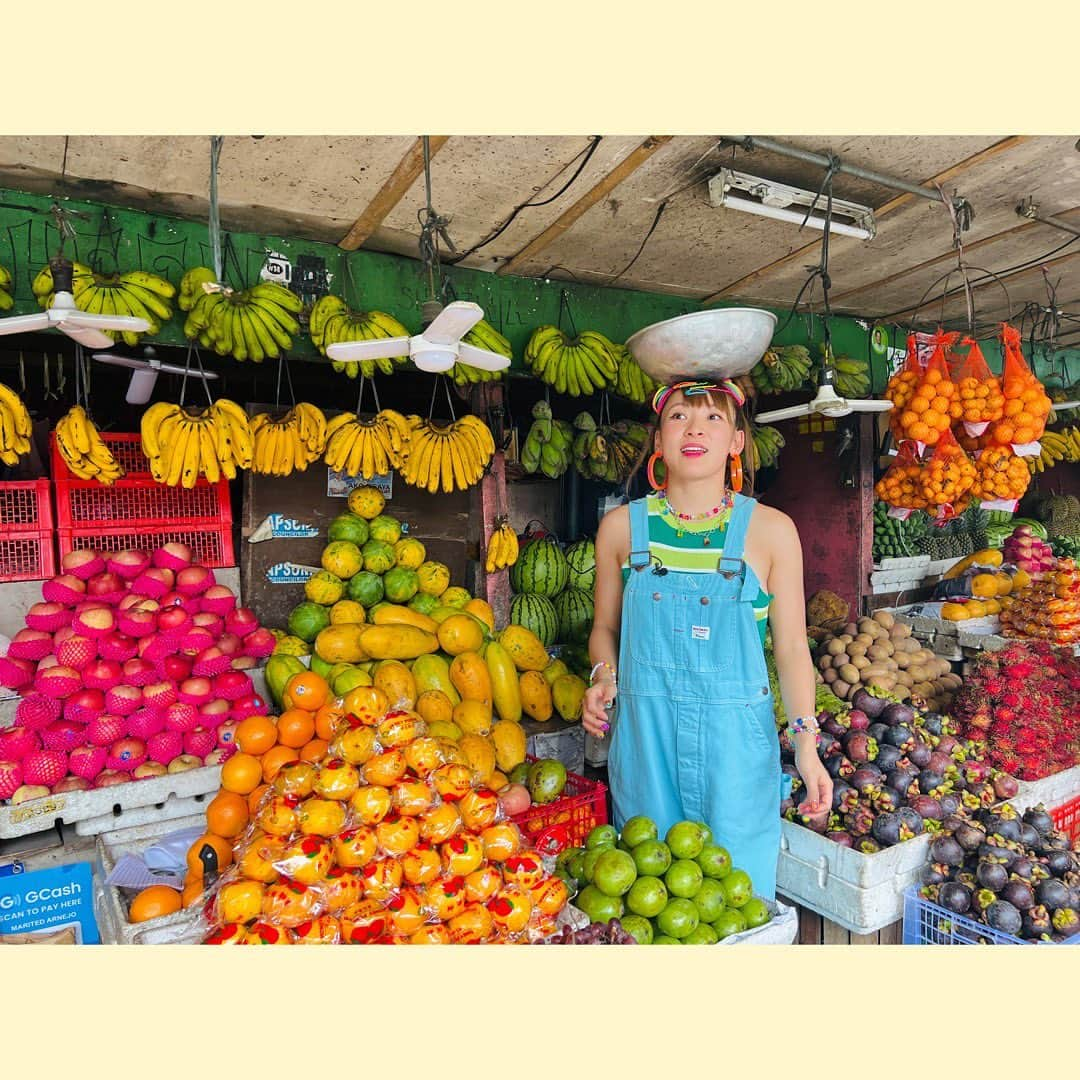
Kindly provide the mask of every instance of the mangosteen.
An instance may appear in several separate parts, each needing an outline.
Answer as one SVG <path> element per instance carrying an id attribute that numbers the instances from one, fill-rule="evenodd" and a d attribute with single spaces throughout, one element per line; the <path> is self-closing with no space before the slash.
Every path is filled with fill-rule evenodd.
<path id="1" fill-rule="evenodd" d="M 855 770 L 849 779 L 850 784 L 861 794 L 865 794 L 878 787 L 881 781 L 880 771 L 872 768 L 869 764 Z"/>
<path id="2" fill-rule="evenodd" d="M 950 872 L 950 868 L 943 864 L 933 863 L 929 863 L 924 866 L 922 874 L 922 880 L 925 885 L 939 885 L 949 880 Z"/>
<path id="3" fill-rule="evenodd" d="M 872 835 L 877 842 L 886 847 L 899 843 L 901 839 L 901 822 L 899 816 L 895 813 L 890 812 L 881 814 L 873 820 Z"/>
<path id="4" fill-rule="evenodd" d="M 1080 932 L 1080 915 L 1074 907 L 1064 907 L 1053 911 L 1052 924 L 1055 930 L 1066 937 L 1070 937 Z"/>
<path id="5" fill-rule="evenodd" d="M 932 861 L 942 863 L 954 867 L 962 867 L 964 860 L 964 851 L 954 838 L 946 834 L 941 834 L 934 838 L 930 846 L 930 857 Z"/>
<path id="6" fill-rule="evenodd" d="M 1017 854 L 1003 844 L 990 837 L 980 844 L 978 851 L 981 858 L 998 862 L 1007 867 L 1011 867 L 1012 863 L 1018 858 Z"/>
<path id="7" fill-rule="evenodd" d="M 894 812 L 899 809 L 903 802 L 904 797 L 898 792 L 886 785 L 873 791 L 871 795 L 871 801 L 875 809 L 880 812 Z"/>
<path id="8" fill-rule="evenodd" d="M 962 804 L 960 795 L 952 793 L 946 793 L 940 797 L 939 802 L 943 816 L 953 815 L 959 811 Z"/>
<path id="9" fill-rule="evenodd" d="M 889 726 L 882 722 L 876 722 L 870 724 L 866 730 L 868 735 L 876 740 L 880 746 L 883 742 L 885 734 L 889 731 Z"/>
<path id="10" fill-rule="evenodd" d="M 841 811 L 843 803 L 846 793 L 854 790 L 844 781 L 836 778 L 833 785 L 832 810 L 837 812 Z"/>
<path id="11" fill-rule="evenodd" d="M 988 925 L 995 930 L 1016 937 L 1022 932 L 1023 922 L 1020 911 L 1012 904 L 1004 900 L 996 900 L 985 910 L 985 918 Z"/>
<path id="12" fill-rule="evenodd" d="M 828 831 L 825 835 L 827 839 L 843 847 L 849 848 L 853 847 L 853 838 L 850 833 L 842 829 Z"/>
<path id="13" fill-rule="evenodd" d="M 1035 905 L 1034 893 L 1030 886 L 1016 877 L 1008 881 L 1003 889 L 999 890 L 1000 897 L 1010 903 L 1021 912 L 1027 911 Z"/>
<path id="14" fill-rule="evenodd" d="M 873 762 L 886 773 L 892 771 L 897 765 L 903 756 L 898 748 L 885 744 L 878 744 L 877 754 Z"/>
<path id="15" fill-rule="evenodd" d="M 887 774 L 886 784 L 903 794 L 907 795 L 918 780 L 918 773 L 912 766 L 906 767 L 899 766 Z"/>
<path id="16" fill-rule="evenodd" d="M 875 719 L 881 715 L 889 705 L 888 700 L 871 695 L 865 688 L 861 688 L 851 697 L 851 703 L 854 709 L 860 711 L 871 719 Z"/>
<path id="17" fill-rule="evenodd" d="M 789 811 L 793 811 L 795 807 L 794 801 L 791 797 L 787 797 L 780 803 L 780 813 L 782 817 L 786 816 Z"/>
<path id="18" fill-rule="evenodd" d="M 1057 850 L 1064 851 L 1070 850 L 1070 842 L 1066 837 L 1056 832 L 1044 838 L 1042 846 L 1046 853 Z"/>
<path id="19" fill-rule="evenodd" d="M 781 772 L 791 778 L 791 791 L 793 795 L 804 786 L 803 781 L 795 765 L 786 763 L 781 766 Z"/>
<path id="20" fill-rule="evenodd" d="M 961 773 L 969 784 L 976 785 L 985 782 L 990 772 L 989 768 L 984 763 L 976 761 L 964 761 L 960 770 Z"/>
<path id="21" fill-rule="evenodd" d="M 1034 870 L 1034 865 L 1030 859 L 1025 856 L 1021 856 L 1012 863 L 1010 870 L 1011 874 L 1018 879 L 1030 885 L 1035 883 Z"/>
<path id="22" fill-rule="evenodd" d="M 910 728 L 901 724 L 896 724 L 889 727 L 884 737 L 884 741 L 888 744 L 899 748 L 906 753 L 913 746 L 913 736 Z"/>
<path id="23" fill-rule="evenodd" d="M 978 886 L 974 873 L 966 870 L 954 875 L 954 880 L 966 886 L 974 893 Z"/>
<path id="24" fill-rule="evenodd" d="M 855 765 L 841 753 L 839 753 L 825 759 L 824 764 L 826 770 L 834 781 L 843 778 L 849 778 L 855 771 Z"/>
<path id="25" fill-rule="evenodd" d="M 975 909 L 982 915 L 988 910 L 990 906 L 998 901 L 997 895 L 991 890 L 984 888 L 979 888 L 974 894 L 973 900 Z"/>
<path id="26" fill-rule="evenodd" d="M 986 860 L 981 860 L 976 870 L 976 879 L 980 887 L 990 890 L 998 895 L 1009 882 L 1009 873 L 1002 864 Z"/>
<path id="27" fill-rule="evenodd" d="M 1056 850 L 1050 852 L 1046 857 L 1046 865 L 1051 874 L 1058 878 L 1062 878 L 1073 870 L 1075 865 L 1075 859 L 1073 853 L 1067 850 Z"/>
<path id="28" fill-rule="evenodd" d="M 867 735 L 865 731 L 850 731 L 844 738 L 842 743 L 844 751 L 849 759 L 858 765 L 872 762 L 878 754 L 878 745 L 876 741 Z"/>
<path id="29" fill-rule="evenodd" d="M 900 703 L 890 703 L 881 714 L 882 721 L 894 726 L 899 725 L 910 726 L 915 718 L 915 712 L 910 706 Z"/>
<path id="30" fill-rule="evenodd" d="M 1039 938 L 1052 932 L 1053 927 L 1049 912 L 1043 905 L 1035 905 L 1023 913 L 1023 936 L 1027 938 Z"/>
<path id="31" fill-rule="evenodd" d="M 870 808 L 860 803 L 853 811 L 845 815 L 843 821 L 845 827 L 854 837 L 858 837 L 869 834 L 873 826 L 874 816 Z"/>
<path id="32" fill-rule="evenodd" d="M 960 746 L 959 742 L 952 734 L 943 734 L 940 738 L 936 748 L 940 752 L 950 755 Z"/>
<path id="33" fill-rule="evenodd" d="M 854 707 L 848 714 L 847 719 L 847 723 L 850 730 L 861 730 L 865 731 L 870 725 L 870 716 L 864 711 Z"/>
<path id="34" fill-rule="evenodd" d="M 1023 814 L 1022 820 L 1033 827 L 1043 837 L 1049 836 L 1054 830 L 1053 820 L 1042 803 L 1037 806 L 1027 809 Z"/>
<path id="35" fill-rule="evenodd" d="M 845 733 L 846 729 L 835 718 L 830 716 L 821 725 L 822 732 L 838 739 Z"/>
<path id="36" fill-rule="evenodd" d="M 924 831 L 924 825 L 922 817 L 914 810 L 908 806 L 902 806 L 896 813 L 901 822 L 902 828 L 913 836 L 921 835 Z"/>
<path id="37" fill-rule="evenodd" d="M 931 794 L 940 788 L 945 784 L 945 779 L 943 775 L 928 769 L 924 769 L 918 776 L 918 787 L 920 792 L 924 794 Z"/>
<path id="38" fill-rule="evenodd" d="M 1035 898 L 1037 902 L 1051 911 L 1067 907 L 1071 898 L 1069 888 L 1061 881 L 1055 878 L 1048 878 L 1038 883 L 1035 888 Z"/>
<path id="39" fill-rule="evenodd" d="M 971 891 L 965 886 L 956 882 L 942 883 L 939 889 L 938 900 L 940 905 L 957 914 L 964 914 L 970 910 L 972 901 Z"/>
<path id="40" fill-rule="evenodd" d="M 854 848 L 861 853 L 867 855 L 871 855 L 880 851 L 882 846 L 870 836 L 863 836 L 854 844 Z"/>
<path id="41" fill-rule="evenodd" d="M 932 713 L 923 715 L 922 726 L 926 732 L 935 737 L 940 737 L 943 733 L 943 719 L 940 714 Z"/>
<path id="42" fill-rule="evenodd" d="M 1002 816 L 997 813 L 988 813 L 983 820 L 989 834 L 999 836 L 1006 840 L 1013 842 L 1021 842 L 1021 830 L 1019 821 Z"/>
<path id="43" fill-rule="evenodd" d="M 1039 833 L 1026 821 L 1021 824 L 1020 841 L 1027 849 L 1032 849 L 1041 843 L 1041 838 Z"/>
<path id="44" fill-rule="evenodd" d="M 934 750 L 929 755 L 926 761 L 919 766 L 921 768 L 928 768 L 944 775 L 947 770 L 954 765 L 953 759 L 947 754 L 943 753 L 939 750 Z"/>
<path id="45" fill-rule="evenodd" d="M 943 808 L 942 824 L 945 829 L 952 833 L 956 833 L 961 828 L 968 824 L 967 819 L 958 812 L 954 812 L 946 815 Z M 920 798 L 928 798 L 924 796 L 917 796 Z"/>
<path id="46" fill-rule="evenodd" d="M 926 885 L 919 889 L 918 895 L 923 899 L 936 904 L 939 900 L 939 895 L 940 885 Z"/>
<path id="47" fill-rule="evenodd" d="M 912 764 L 921 769 L 925 769 L 929 764 L 931 757 L 934 752 L 928 744 L 920 740 L 916 739 L 915 744 L 907 751 L 907 755 Z"/>
<path id="48" fill-rule="evenodd" d="M 991 783 L 992 783 L 995 793 L 999 799 L 1009 799 L 1016 796 L 1019 788 L 1018 782 L 1014 778 L 1003 772 L 996 772 L 992 777 Z"/>
<path id="49" fill-rule="evenodd" d="M 929 795 L 919 795 L 909 799 L 908 806 L 917 813 L 925 820 L 942 821 L 944 816 L 941 802 Z"/>

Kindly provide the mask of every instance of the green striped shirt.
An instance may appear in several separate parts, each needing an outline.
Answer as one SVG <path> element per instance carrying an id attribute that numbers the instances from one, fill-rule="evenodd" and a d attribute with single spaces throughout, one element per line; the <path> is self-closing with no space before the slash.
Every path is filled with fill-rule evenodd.
<path id="1" fill-rule="evenodd" d="M 665 509 L 665 499 L 650 494 L 646 499 L 648 513 L 650 549 L 668 570 L 675 572 L 708 573 L 715 570 L 717 553 L 722 551 L 727 531 L 727 522 L 717 528 L 711 522 L 680 522 Z M 753 606 L 763 646 L 766 638 L 770 605 L 773 597 L 760 588 Z M 624 585 L 629 576 L 630 567 L 628 559 L 622 567 Z M 701 545 L 700 534 L 710 532 L 708 548 Z"/>

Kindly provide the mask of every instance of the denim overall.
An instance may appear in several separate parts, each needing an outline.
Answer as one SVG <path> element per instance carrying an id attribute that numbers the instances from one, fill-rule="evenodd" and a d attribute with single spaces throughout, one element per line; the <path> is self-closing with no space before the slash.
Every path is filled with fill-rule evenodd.
<path id="1" fill-rule="evenodd" d="M 630 572 L 623 594 L 617 711 L 608 764 L 616 827 L 620 828 L 630 816 L 642 814 L 655 820 L 662 838 L 672 823 L 685 819 L 706 821 L 716 842 L 729 850 L 734 866 L 750 873 L 756 895 L 774 900 L 780 837 L 781 771 L 779 745 L 764 653 L 753 607 L 759 592 L 759 579 L 743 558 L 745 537 L 755 500 L 736 494 L 722 553 L 718 549 L 715 573 L 666 572 L 649 550 L 648 514 L 644 498 L 629 503 L 631 528 Z"/>

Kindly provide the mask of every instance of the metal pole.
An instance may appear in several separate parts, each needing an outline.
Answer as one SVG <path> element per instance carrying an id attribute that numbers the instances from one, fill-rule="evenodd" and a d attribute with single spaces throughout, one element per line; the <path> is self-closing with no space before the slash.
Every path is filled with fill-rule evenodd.
<path id="1" fill-rule="evenodd" d="M 847 164 L 837 159 L 775 141 L 767 137 L 753 136 L 721 136 L 721 143 L 736 144 L 749 151 L 759 148 L 824 168 L 834 167 L 836 171 L 933 201 L 947 203 L 949 199 L 936 189 L 919 186 L 889 175 Z"/>
<path id="2" fill-rule="evenodd" d="M 1058 217 L 1051 215 L 1040 215 L 1038 204 L 1028 201 L 1017 206 L 1016 211 L 1019 215 L 1029 220 L 1059 229 L 1080 237 L 1080 229 Z"/>

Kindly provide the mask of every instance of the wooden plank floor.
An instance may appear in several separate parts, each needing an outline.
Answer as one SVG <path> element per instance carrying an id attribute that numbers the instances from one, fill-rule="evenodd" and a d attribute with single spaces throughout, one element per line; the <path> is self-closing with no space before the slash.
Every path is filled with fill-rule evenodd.
<path id="1" fill-rule="evenodd" d="M 854 934 L 816 913 L 796 905 L 799 917 L 799 934 L 795 944 L 828 945 L 897 945 L 902 942 L 902 921 L 898 921 L 870 934 Z"/>

